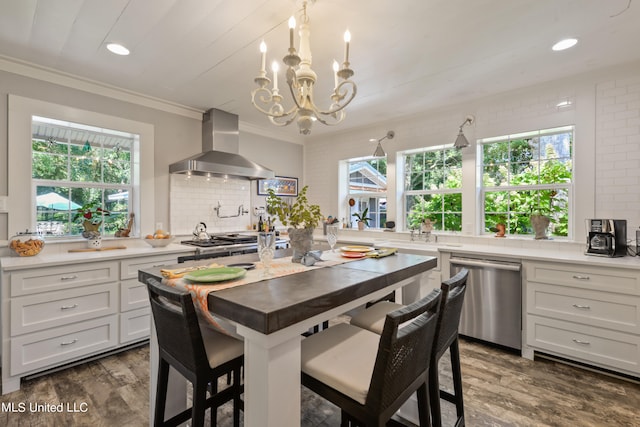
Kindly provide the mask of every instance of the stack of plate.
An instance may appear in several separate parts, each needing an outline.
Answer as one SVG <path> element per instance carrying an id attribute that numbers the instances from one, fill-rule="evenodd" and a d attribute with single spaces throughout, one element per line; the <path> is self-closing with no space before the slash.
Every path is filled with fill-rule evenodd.
<path id="1" fill-rule="evenodd" d="M 366 246 L 344 246 L 340 248 L 343 257 L 350 258 L 362 258 L 366 257 L 367 253 L 376 250 L 372 247 Z"/>

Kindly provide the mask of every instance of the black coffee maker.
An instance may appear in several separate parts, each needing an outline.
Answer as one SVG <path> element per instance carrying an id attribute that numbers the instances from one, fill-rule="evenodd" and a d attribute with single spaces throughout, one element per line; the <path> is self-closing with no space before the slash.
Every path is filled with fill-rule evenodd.
<path id="1" fill-rule="evenodd" d="M 626 232 L 626 220 L 602 219 L 586 219 L 587 235 L 587 246 L 586 255 L 592 255 L 610 257 L 620 257 L 625 256 L 627 251 Z"/>

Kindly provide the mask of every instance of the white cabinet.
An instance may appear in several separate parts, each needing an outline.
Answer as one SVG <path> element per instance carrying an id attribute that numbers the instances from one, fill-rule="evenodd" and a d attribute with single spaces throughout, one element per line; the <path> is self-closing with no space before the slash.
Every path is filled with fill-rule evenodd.
<path id="1" fill-rule="evenodd" d="M 131 279 L 138 279 L 138 270 L 143 269 L 165 266 L 166 265 L 176 264 L 177 260 L 177 255 L 173 254 L 167 254 L 163 255 L 158 255 L 132 258 L 126 259 L 121 261 L 120 277 L 122 280 Z"/>
<path id="2" fill-rule="evenodd" d="M 415 254 L 419 255 L 432 256 L 437 258 L 437 263 L 436 267 L 422 274 L 420 285 L 419 294 L 415 295 L 403 295 L 403 302 L 405 297 L 408 297 L 408 301 L 418 300 L 425 297 L 434 289 L 440 289 L 442 280 L 441 265 L 441 254 L 436 250 L 425 248 L 421 248 L 399 248 L 397 252 L 404 253 Z M 409 290 L 405 291 L 404 289 L 402 290 L 405 294 L 409 292 Z"/>
<path id="3" fill-rule="evenodd" d="M 2 394 L 20 389 L 20 378 L 86 358 L 117 350 L 134 343 L 148 339 L 150 334 L 151 317 L 146 286 L 138 281 L 138 269 L 176 264 L 178 253 L 166 253 L 158 255 L 137 255 L 132 257 L 99 261 L 83 262 L 79 260 L 63 265 L 43 265 L 24 267 L 15 267 L 2 271 Z"/>
<path id="4" fill-rule="evenodd" d="M 102 283 L 112 282 L 118 280 L 119 264 L 117 261 L 107 262 L 79 264 L 41 268 L 34 268 L 16 271 L 10 273 L 10 281 L 11 297 L 77 287 Z"/>
<path id="5" fill-rule="evenodd" d="M 47 368 L 85 357 L 115 347 L 117 343 L 117 316 L 114 315 L 77 323 L 62 327 L 49 329 L 12 338 L 11 347 L 11 375 L 13 376 L 43 368 Z M 4 377 L 3 380 L 3 393 L 7 392 L 4 387 Z"/>
<path id="6" fill-rule="evenodd" d="M 97 285 L 35 294 L 22 297 L 12 298 L 10 303 L 11 325 L 11 336 L 14 336 L 49 328 L 82 321 L 111 314 L 118 313 L 117 288 L 113 283 Z"/>
<path id="7" fill-rule="evenodd" d="M 148 307 L 149 305 L 148 293 L 146 285 L 140 282 L 136 279 L 127 279 L 120 282 L 120 311 L 126 311 Z"/>
<path id="8" fill-rule="evenodd" d="M 565 263 L 549 263 L 525 262 L 526 294 L 526 344 L 532 349 L 637 376 L 640 372 L 640 273 L 636 270 L 588 266 Z"/>
<path id="9" fill-rule="evenodd" d="M 150 336 L 151 314 L 147 290 L 146 285 L 138 281 L 138 270 L 148 268 L 159 267 L 177 263 L 175 254 L 131 258 L 121 261 L 120 272 L 120 328 L 119 343 L 125 345 L 139 340 L 146 339 Z"/>
<path id="10" fill-rule="evenodd" d="M 120 313 L 120 336 L 119 340 L 120 344 L 127 344 L 144 339 L 149 338 L 150 334 L 151 316 L 151 312 L 150 307 Z"/>

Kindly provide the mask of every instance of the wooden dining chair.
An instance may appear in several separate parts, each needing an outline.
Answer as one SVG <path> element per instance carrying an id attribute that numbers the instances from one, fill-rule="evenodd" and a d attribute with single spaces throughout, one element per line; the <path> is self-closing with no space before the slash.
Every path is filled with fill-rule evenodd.
<path id="1" fill-rule="evenodd" d="M 211 427 L 216 425 L 218 407 L 229 401 L 233 401 L 234 416 L 234 426 L 239 427 L 239 411 L 243 409 L 241 377 L 244 345 L 242 341 L 207 328 L 200 328 L 196 311 L 190 293 L 163 285 L 153 278 L 148 278 L 147 284 L 159 348 L 159 361 L 154 419 L 154 426 L 176 426 L 191 418 L 193 427 L 203 426 L 206 408 L 211 408 Z M 165 421 L 165 411 L 169 370 L 171 366 L 193 384 L 193 406 Z M 218 378 L 224 375 L 231 375 L 233 379 L 232 384 L 218 392 Z M 209 387 L 210 397 L 206 398 Z"/>
<path id="2" fill-rule="evenodd" d="M 428 388 L 429 357 L 432 353 L 441 291 L 435 290 L 418 302 L 388 314 L 381 335 L 344 323 L 332 327 L 303 340 L 301 354 L 302 384 L 313 391 L 341 408 L 341 426 L 384 426 L 413 393 L 417 392 L 420 426 L 430 426 Z"/>
<path id="3" fill-rule="evenodd" d="M 467 278 L 469 273 L 467 269 L 463 269 L 453 277 L 441 283 L 442 301 L 438 317 L 434 350 L 430 360 L 429 384 L 430 404 L 432 415 L 432 422 L 435 427 L 441 427 L 442 421 L 440 399 L 456 404 L 456 421 L 454 425 L 458 427 L 465 426 L 462 384 L 458 338 L 458 329 L 466 287 Z M 386 301 L 381 301 L 352 317 L 350 324 L 378 334 L 382 333 L 386 314 L 403 306 L 399 304 Z M 439 389 L 438 363 L 448 348 L 450 352 L 454 393 Z"/>

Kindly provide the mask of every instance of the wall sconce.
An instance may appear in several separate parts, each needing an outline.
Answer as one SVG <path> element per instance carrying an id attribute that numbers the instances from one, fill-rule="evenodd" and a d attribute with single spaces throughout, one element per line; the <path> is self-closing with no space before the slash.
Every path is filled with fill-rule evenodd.
<path id="1" fill-rule="evenodd" d="M 372 156 L 378 158 L 382 157 L 386 157 L 386 153 L 383 148 L 381 144 L 381 140 L 382 141 L 385 139 L 389 139 L 389 140 L 393 139 L 395 135 L 395 131 L 388 131 L 386 135 L 378 140 L 374 139 L 370 139 L 371 143 L 377 141 L 377 146 Z"/>
<path id="2" fill-rule="evenodd" d="M 475 119 L 474 115 L 468 115 L 463 123 L 459 126 L 459 133 L 454 143 L 454 147 L 460 149 L 464 148 L 469 146 L 469 142 L 464 135 L 462 130 L 465 125 L 470 125 L 474 123 Z"/>

